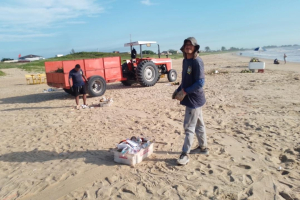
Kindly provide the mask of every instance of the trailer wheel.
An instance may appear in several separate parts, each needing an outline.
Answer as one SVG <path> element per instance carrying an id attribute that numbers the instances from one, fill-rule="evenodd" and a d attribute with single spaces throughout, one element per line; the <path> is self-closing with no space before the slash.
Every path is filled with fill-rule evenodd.
<path id="1" fill-rule="evenodd" d="M 159 74 L 158 72 L 158 68 L 153 62 L 148 60 L 144 60 L 137 66 L 136 73 L 136 78 L 137 80 L 142 86 L 147 87 L 155 85 L 156 81 L 157 82 Z"/>
<path id="2" fill-rule="evenodd" d="M 88 93 L 89 95 L 94 97 L 96 96 L 100 96 L 104 94 L 106 90 L 106 81 L 100 76 L 94 76 L 90 78 L 88 82 Z"/>
<path id="3" fill-rule="evenodd" d="M 168 78 L 169 82 L 172 82 L 176 81 L 177 78 L 177 74 L 176 70 L 172 69 L 168 72 Z"/>

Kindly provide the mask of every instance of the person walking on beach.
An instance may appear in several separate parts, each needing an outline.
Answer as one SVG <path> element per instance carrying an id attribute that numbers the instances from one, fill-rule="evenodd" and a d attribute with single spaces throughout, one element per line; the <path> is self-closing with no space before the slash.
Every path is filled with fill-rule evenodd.
<path id="1" fill-rule="evenodd" d="M 178 164 L 183 165 L 187 164 L 189 161 L 188 153 L 195 153 L 208 154 L 206 133 L 205 126 L 202 113 L 202 107 L 206 101 L 204 92 L 203 88 L 205 80 L 204 69 L 204 65 L 202 59 L 198 55 L 200 47 L 197 43 L 197 41 L 194 37 L 190 37 L 186 39 L 185 38 L 183 46 L 179 49 L 183 52 L 184 58 L 182 66 L 182 80 L 181 84 L 173 94 L 171 98 L 179 100 L 181 105 L 186 106 L 185 112 L 184 123 L 185 138 L 184 143 L 182 148 L 182 152 L 177 162 Z M 194 135 L 195 133 L 198 140 L 199 146 L 195 149 L 191 151 L 192 144 L 193 144 Z"/>
<path id="2" fill-rule="evenodd" d="M 82 94 L 83 94 L 83 103 L 82 108 L 86 108 L 88 107 L 86 103 L 86 91 L 85 84 L 83 80 L 83 77 L 87 84 L 89 82 L 81 69 L 81 68 L 79 64 L 77 64 L 69 73 L 69 82 L 72 92 L 75 97 L 76 107 L 76 109 L 79 109 L 79 95 Z M 73 82 L 73 86 L 72 84 Z"/>
<path id="3" fill-rule="evenodd" d="M 286 57 L 287 57 L 285 53 L 284 56 L 284 61 L 286 65 Z"/>

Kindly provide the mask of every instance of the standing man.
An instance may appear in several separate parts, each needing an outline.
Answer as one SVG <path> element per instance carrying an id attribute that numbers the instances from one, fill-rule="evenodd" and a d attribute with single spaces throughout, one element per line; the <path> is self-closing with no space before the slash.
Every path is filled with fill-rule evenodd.
<path id="1" fill-rule="evenodd" d="M 284 56 L 284 61 L 286 65 L 286 57 L 287 57 L 285 53 Z"/>
<path id="2" fill-rule="evenodd" d="M 88 107 L 86 103 L 86 91 L 85 84 L 83 80 L 83 77 L 88 84 L 88 81 L 81 68 L 79 64 L 77 64 L 74 69 L 72 69 L 69 73 L 69 82 L 72 92 L 75 97 L 76 104 L 76 108 L 79 109 L 79 95 L 82 94 L 83 94 L 83 103 L 82 108 L 86 108 Z M 72 86 L 71 81 L 72 79 L 73 84 Z"/>
<path id="3" fill-rule="evenodd" d="M 196 39 L 194 37 L 190 37 L 185 39 L 181 51 L 183 52 L 184 58 L 182 68 L 182 80 L 181 84 L 177 90 L 176 89 L 172 97 L 172 98 L 180 101 L 180 104 L 186 106 L 184 121 L 185 140 L 182 149 L 182 153 L 177 161 L 178 164 L 184 165 L 188 163 L 189 159 L 188 155 L 191 151 L 192 146 L 194 137 L 194 133 L 196 133 L 199 145 L 192 153 L 208 154 L 206 132 L 203 118 L 202 113 L 202 107 L 206 101 L 204 92 L 203 88 L 205 80 L 204 69 L 204 65 L 202 59 L 198 55 L 200 46 L 197 43 Z"/>

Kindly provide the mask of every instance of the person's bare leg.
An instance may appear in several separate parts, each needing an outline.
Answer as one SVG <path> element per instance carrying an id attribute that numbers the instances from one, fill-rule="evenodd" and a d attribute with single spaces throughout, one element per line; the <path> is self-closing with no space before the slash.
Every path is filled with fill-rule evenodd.
<path id="1" fill-rule="evenodd" d="M 86 103 L 86 94 L 83 94 L 83 99 L 84 105 L 88 105 Z"/>
<path id="2" fill-rule="evenodd" d="M 79 108 L 79 95 L 75 97 L 76 107 L 78 110 Z"/>

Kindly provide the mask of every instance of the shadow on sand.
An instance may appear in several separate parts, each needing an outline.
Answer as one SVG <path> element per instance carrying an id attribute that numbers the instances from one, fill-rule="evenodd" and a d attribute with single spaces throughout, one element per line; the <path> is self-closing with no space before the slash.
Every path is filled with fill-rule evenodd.
<path id="1" fill-rule="evenodd" d="M 60 153 L 45 150 L 41 151 L 37 150 L 32 150 L 34 151 L 24 152 L 14 152 L 2 155 L 0 155 L 0 161 L 7 162 L 44 162 L 54 160 L 61 160 L 74 159 L 85 158 L 85 163 L 89 163 L 99 165 L 114 165 L 116 164 L 113 159 L 113 152 L 110 150 L 94 150 L 66 152 Z"/>
<path id="2" fill-rule="evenodd" d="M 78 151 L 58 153 L 56 152 L 44 150 L 43 151 L 35 150 L 27 152 L 13 152 L 6 154 L 0 155 L 0 161 L 7 162 L 27 162 L 31 163 L 38 162 L 44 162 L 54 160 L 61 160 L 74 159 L 85 158 L 84 162 L 97 165 L 105 165 L 110 166 L 118 164 L 114 162 L 114 157 L 112 148 L 109 150 L 96 150 Z M 165 162 L 169 165 L 177 165 L 176 159 L 163 159 L 151 158 L 151 156 L 145 160 L 147 160 L 156 162 L 161 161 Z M 178 152 L 170 152 L 156 151 L 155 154 L 164 154 L 168 153 L 175 154 L 181 154 Z"/>
<path id="3" fill-rule="evenodd" d="M 5 98 L 0 99 L 0 104 L 10 104 L 25 103 L 29 104 L 33 103 L 37 103 L 54 100 L 61 99 L 73 99 L 75 98 L 71 95 L 66 93 L 62 90 L 46 93 L 29 94 L 31 95 L 18 96 Z M 121 83 L 115 83 L 113 84 L 107 84 L 107 90 L 114 90 L 133 89 L 140 89 L 145 88 L 138 84 L 135 84 L 131 86 L 125 86 Z M 156 84 L 164 84 L 169 83 L 168 81 L 161 81 Z M 94 97 L 88 96 L 86 97 L 90 98 Z"/>
<path id="4" fill-rule="evenodd" d="M 36 103 L 60 99 L 70 98 L 68 96 L 72 97 L 71 96 L 66 94 L 64 91 L 58 91 L 56 92 L 42 93 L 32 94 L 28 95 L 11 97 L 5 98 L 0 99 L 0 103 L 3 104 L 10 104 L 25 103 L 29 104 L 32 103 Z"/>

